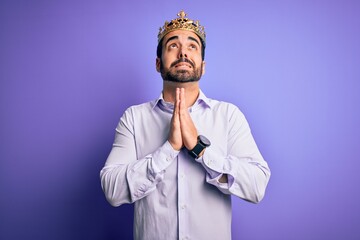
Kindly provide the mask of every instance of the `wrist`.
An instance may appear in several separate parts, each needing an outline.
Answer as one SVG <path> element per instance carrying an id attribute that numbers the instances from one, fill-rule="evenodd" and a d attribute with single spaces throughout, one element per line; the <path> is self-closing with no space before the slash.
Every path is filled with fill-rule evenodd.
<path id="1" fill-rule="evenodd" d="M 210 142 L 205 136 L 199 135 L 197 139 L 197 143 L 190 151 L 189 149 L 189 154 L 196 159 L 202 156 L 206 148 L 210 146 L 211 144 Z"/>
<path id="2" fill-rule="evenodd" d="M 189 146 L 185 147 L 190 151 L 195 148 L 195 147 L 198 143 L 198 138 L 196 138 L 191 142 L 192 143 L 187 145 Z"/>
<path id="3" fill-rule="evenodd" d="M 182 147 L 183 146 L 178 144 L 171 142 L 173 141 L 168 140 L 169 143 L 173 149 L 173 150 L 178 151 L 180 151 Z"/>
<path id="4" fill-rule="evenodd" d="M 206 149 L 205 147 L 200 153 L 198 156 L 198 158 L 202 157 Z"/>

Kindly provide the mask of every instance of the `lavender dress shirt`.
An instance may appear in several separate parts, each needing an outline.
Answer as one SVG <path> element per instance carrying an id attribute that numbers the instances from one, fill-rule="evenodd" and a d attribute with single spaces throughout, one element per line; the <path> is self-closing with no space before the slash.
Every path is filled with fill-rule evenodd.
<path id="1" fill-rule="evenodd" d="M 156 100 L 128 108 L 122 116 L 116 129 L 115 138 L 112 149 L 100 174 L 102 187 L 108 201 L 114 206 L 119 206 L 125 203 L 134 203 L 134 238 L 141 240 L 165 240 L 180 239 L 209 240 L 231 240 L 231 194 L 252 202 L 259 202 L 263 197 L 271 174 L 267 164 L 260 153 L 253 138 L 248 124 L 244 116 L 238 108 L 230 103 L 222 102 L 208 98 L 200 91 L 199 97 L 193 106 L 188 109 L 199 134 L 206 136 L 211 142 L 211 146 L 206 149 L 202 157 L 195 160 L 189 155 L 186 149 L 175 151 L 167 141 L 173 109 L 173 104 L 165 102 L 161 96 Z M 218 180 L 224 174 L 228 174 L 228 183 L 220 183 Z"/>

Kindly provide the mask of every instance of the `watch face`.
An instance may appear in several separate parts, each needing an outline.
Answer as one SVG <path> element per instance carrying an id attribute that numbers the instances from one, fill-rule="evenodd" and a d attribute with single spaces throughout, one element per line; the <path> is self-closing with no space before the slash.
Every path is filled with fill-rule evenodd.
<path id="1" fill-rule="evenodd" d="M 200 141 L 206 146 L 208 146 L 206 147 L 210 146 L 211 142 L 204 136 L 200 135 L 198 136 Z"/>

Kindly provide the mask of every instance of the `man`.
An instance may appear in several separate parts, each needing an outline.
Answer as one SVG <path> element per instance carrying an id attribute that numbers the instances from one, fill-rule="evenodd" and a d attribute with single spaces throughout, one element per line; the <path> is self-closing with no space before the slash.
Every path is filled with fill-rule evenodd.
<path id="1" fill-rule="evenodd" d="M 263 197 L 270 175 L 270 170 L 261 155 L 251 134 L 247 121 L 238 108 L 231 104 L 214 100 L 206 97 L 199 87 L 199 81 L 205 70 L 204 54 L 206 42 L 204 28 L 198 23 L 187 18 L 182 10 L 176 18 L 159 29 L 156 68 L 163 78 L 163 92 L 157 100 L 128 108 L 121 118 L 117 127 L 113 146 L 105 165 L 100 174 L 103 189 L 108 200 L 114 207 L 126 203 L 135 203 L 134 214 L 134 238 L 163 240 L 180 239 L 217 240 L 231 239 L 231 194 L 252 202 L 259 202 Z"/>

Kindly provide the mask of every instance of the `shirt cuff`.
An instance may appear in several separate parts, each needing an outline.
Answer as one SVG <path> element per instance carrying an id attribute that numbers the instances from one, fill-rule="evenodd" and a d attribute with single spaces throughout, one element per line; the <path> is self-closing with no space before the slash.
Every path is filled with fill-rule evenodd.
<path id="1" fill-rule="evenodd" d="M 214 153 L 211 148 L 207 148 L 202 156 L 195 160 L 198 162 L 202 164 L 211 177 L 211 178 L 215 178 L 224 173 L 224 169 L 223 168 L 225 160 L 221 157 Z"/>
<path id="2" fill-rule="evenodd" d="M 228 166 L 227 168 L 226 160 L 221 156 L 213 152 L 211 148 L 207 148 L 202 156 L 196 159 L 195 160 L 203 165 L 208 174 L 207 181 L 211 181 L 214 185 L 216 182 L 218 186 L 222 188 L 227 188 L 233 184 L 234 180 L 234 178 L 230 172 L 230 168 Z M 226 183 L 220 183 L 219 180 L 222 176 L 223 174 L 227 174 L 228 182 Z"/>
<path id="3" fill-rule="evenodd" d="M 218 178 L 221 174 L 221 172 L 214 170 L 210 168 L 205 164 L 203 156 L 199 157 L 194 160 L 201 164 L 202 164 L 205 169 L 210 176 L 211 179 Z"/>
<path id="4" fill-rule="evenodd" d="M 167 140 L 163 145 L 150 156 L 152 160 L 151 163 L 153 172 L 155 173 L 159 173 L 166 169 L 173 161 L 176 158 L 180 151 L 174 150 L 170 143 Z"/>

